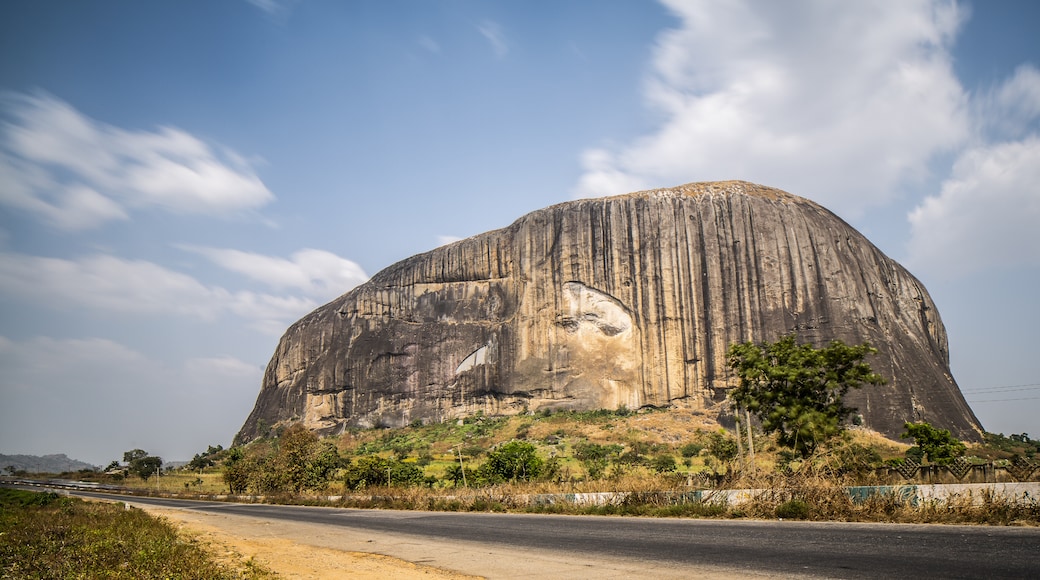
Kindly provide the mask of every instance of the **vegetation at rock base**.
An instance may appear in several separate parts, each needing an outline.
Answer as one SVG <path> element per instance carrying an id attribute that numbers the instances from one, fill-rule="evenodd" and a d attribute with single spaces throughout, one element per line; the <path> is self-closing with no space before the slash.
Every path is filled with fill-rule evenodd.
<path id="1" fill-rule="evenodd" d="M 932 463 L 939 465 L 947 465 L 965 454 L 967 449 L 963 443 L 952 436 L 948 430 L 935 428 L 927 422 L 911 423 L 907 422 L 905 426 L 905 431 L 900 438 L 913 438 L 916 445 L 906 451 L 907 457 L 923 458 Z"/>
<path id="2" fill-rule="evenodd" d="M 839 434 L 843 428 L 842 424 L 855 409 L 844 405 L 844 397 L 849 390 L 866 384 L 879 385 L 885 381 L 862 359 L 878 351 L 868 344 L 849 346 L 835 339 L 826 347 L 818 349 L 809 344 L 797 344 L 795 335 L 788 335 L 772 343 L 753 344 L 749 342 L 731 345 L 727 353 L 729 365 L 740 379 L 740 385 L 729 393 L 729 398 L 740 408 L 746 409 L 760 420 L 764 433 L 775 434 L 780 445 L 791 449 L 800 457 L 810 457 L 819 445 Z"/>
<path id="3" fill-rule="evenodd" d="M 981 449 L 973 448 L 972 452 L 984 459 L 1011 459 L 1016 457 L 1035 458 L 1040 451 L 1040 440 L 1031 439 L 1027 433 L 1005 435 L 1001 434 L 984 433 L 984 444 Z"/>
<path id="4" fill-rule="evenodd" d="M 341 459 L 334 443 L 328 440 L 322 440 L 299 423 L 289 428 L 278 438 L 272 441 L 265 440 L 247 449 L 235 448 L 229 450 L 223 462 L 223 477 L 232 493 L 242 493 L 249 491 L 260 494 L 280 492 L 298 493 L 305 490 L 322 490 L 327 488 L 334 474 L 341 466 Z"/>
<path id="5" fill-rule="evenodd" d="M 894 492 L 853 499 L 845 487 L 893 482 L 877 479 L 879 473 L 895 473 L 885 466 L 902 459 L 911 447 L 854 426 L 818 447 L 810 458 L 800 457 L 754 427 L 755 457 L 737 448 L 735 433 L 721 428 L 706 415 L 688 411 L 643 409 L 638 411 L 555 412 L 505 417 L 472 417 L 458 421 L 390 429 L 358 429 L 318 441 L 335 446 L 340 466 L 327 474 L 327 487 L 292 491 L 280 476 L 276 468 L 288 429 L 272 429 L 275 438 L 216 452 L 213 467 L 166 471 L 156 483 L 131 476 L 119 484 L 139 486 L 148 492 L 219 494 L 229 491 L 228 473 L 244 475 L 239 493 L 259 493 L 252 501 L 376 508 L 686 517 L 764 518 L 797 517 L 813 520 L 972 523 L 1040 525 L 1040 502 L 1020 503 L 989 494 L 916 503 Z M 725 505 L 718 500 L 721 489 L 750 488 L 766 490 L 742 505 Z M 489 477 L 488 459 L 496 457 L 542 460 L 542 468 L 510 468 L 511 461 L 496 462 L 504 466 L 498 478 Z M 609 494 L 601 504 L 539 499 L 545 494 L 580 494 L 598 492 Z M 986 435 L 1021 456 L 1035 442 L 1027 437 Z M 965 456 L 974 463 L 983 455 L 998 455 L 1006 465 L 1016 454 L 992 447 L 971 445 Z M 65 474 L 71 478 L 110 482 L 102 472 Z M 250 464 L 264 469 L 235 471 L 232 467 Z M 807 513 L 797 504 L 779 507 L 791 501 L 805 502 Z"/>
<path id="6" fill-rule="evenodd" d="M 194 539 L 179 536 L 170 525 L 137 509 L 126 509 L 123 504 L 92 502 L 59 496 L 53 493 L 40 493 L 0 488 L 0 576 L 6 578 L 75 579 L 79 578 L 144 579 L 213 579 L 274 578 L 273 574 L 251 561 L 239 568 L 220 564 Z"/>

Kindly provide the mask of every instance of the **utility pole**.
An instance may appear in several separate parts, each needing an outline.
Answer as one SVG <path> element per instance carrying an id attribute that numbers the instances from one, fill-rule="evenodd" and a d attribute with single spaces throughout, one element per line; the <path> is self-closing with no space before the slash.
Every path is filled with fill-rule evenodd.
<path id="1" fill-rule="evenodd" d="M 746 467 L 744 454 L 743 452 L 741 422 L 740 411 L 739 407 L 737 407 L 734 414 L 736 435 L 738 451 L 738 455 L 742 469 Z"/>
<path id="2" fill-rule="evenodd" d="M 749 456 L 753 464 L 755 454 L 752 433 L 752 428 L 750 414 L 749 410 L 745 408 L 746 426 L 748 440 Z"/>
<path id="3" fill-rule="evenodd" d="M 461 450 L 461 443 L 458 446 L 458 455 L 460 464 L 460 468 L 464 484 L 464 487 L 468 487 L 468 483 L 466 481 L 466 477 Z"/>

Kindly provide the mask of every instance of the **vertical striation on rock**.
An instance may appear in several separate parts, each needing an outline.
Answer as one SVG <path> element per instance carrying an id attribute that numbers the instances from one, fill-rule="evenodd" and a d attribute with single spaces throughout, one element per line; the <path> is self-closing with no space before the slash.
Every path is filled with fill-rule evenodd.
<path id="1" fill-rule="evenodd" d="M 726 364 L 725 352 L 731 343 L 772 341 L 789 332 L 819 345 L 836 339 L 851 343 L 871 342 L 880 352 L 868 362 L 889 381 L 885 386 L 854 391 L 849 398 L 869 427 L 890 435 L 899 434 L 905 421 L 927 420 L 967 439 L 978 439 L 982 430 L 950 374 L 946 334 L 937 311 L 921 283 L 838 217 L 817 204 L 779 190 L 743 182 L 715 182 L 565 203 L 527 214 L 508 227 L 469 238 L 399 262 L 376 274 L 371 280 L 306 316 L 286 330 L 268 367 L 256 405 L 235 440 L 242 442 L 256 438 L 263 428 L 301 420 L 313 430 L 332 432 L 347 426 L 400 426 L 416 420 L 441 421 L 475 413 L 506 414 L 545 409 L 637 408 L 647 406 L 712 409 L 736 381 Z"/>

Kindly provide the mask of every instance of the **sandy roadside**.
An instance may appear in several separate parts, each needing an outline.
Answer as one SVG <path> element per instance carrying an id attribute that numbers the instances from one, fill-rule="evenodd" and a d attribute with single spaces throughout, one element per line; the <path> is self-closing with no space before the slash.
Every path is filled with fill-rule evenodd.
<path id="1" fill-rule="evenodd" d="M 296 541 L 300 535 L 282 526 L 247 518 L 218 515 L 186 510 L 166 509 L 143 505 L 137 505 L 152 515 L 164 518 L 180 531 L 198 539 L 221 562 L 237 566 L 251 559 L 281 577 L 313 579 L 318 580 L 348 578 L 364 580 L 411 580 L 415 579 L 436 580 L 461 580 L 481 577 L 461 574 L 380 554 L 316 546 Z"/>

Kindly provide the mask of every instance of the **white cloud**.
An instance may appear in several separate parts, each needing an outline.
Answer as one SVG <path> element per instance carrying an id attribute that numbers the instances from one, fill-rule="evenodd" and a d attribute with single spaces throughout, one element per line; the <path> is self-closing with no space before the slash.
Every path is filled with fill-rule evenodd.
<path id="1" fill-rule="evenodd" d="M 9 156 L 0 151 L 0 203 L 15 208 L 37 215 L 46 222 L 62 230 L 73 231 L 95 228 L 109 221 L 129 219 L 129 215 L 119 204 L 88 187 L 80 184 L 71 185 L 59 183 L 47 172 L 33 165 Z"/>
<path id="2" fill-rule="evenodd" d="M 437 242 L 438 246 L 441 246 L 453 243 L 462 240 L 463 238 L 457 236 L 451 235 L 437 235 Z"/>
<path id="3" fill-rule="evenodd" d="M 155 131 L 128 131 L 89 118 L 61 100 L 45 95 L 12 94 L 3 100 L 10 121 L 4 123 L 0 151 L 0 202 L 34 214 L 54 227 L 69 230 L 93 228 L 113 220 L 127 219 L 131 209 L 158 208 L 175 213 L 226 216 L 259 208 L 275 198 L 251 168 L 239 155 L 223 147 L 212 146 L 181 130 L 163 126 Z"/>
<path id="4" fill-rule="evenodd" d="M 975 147 L 963 153 L 955 163 L 952 174 L 943 184 L 939 195 L 927 198 L 909 216 L 912 228 L 908 264 L 916 270 L 954 279 L 988 269 L 1015 266 L 1040 267 L 1040 173 L 1040 139 L 1033 136 L 1021 141 Z"/>
<path id="5" fill-rule="evenodd" d="M 645 93 L 648 104 L 663 115 L 661 128 L 621 148 L 596 148 L 583 154 L 584 173 L 575 190 L 577 196 L 597 196 L 703 180 L 744 179 L 780 187 L 849 213 L 887 201 L 904 181 L 924 178 L 924 166 L 935 154 L 953 149 L 970 134 L 966 94 L 952 73 L 949 47 L 962 18 L 954 2 L 921 0 L 889 3 L 735 1 L 731 2 L 664 0 L 665 4 L 680 18 L 680 26 L 659 36 Z"/>
<path id="6" fill-rule="evenodd" d="M 277 336 L 284 332 L 288 324 L 292 322 L 318 307 L 320 303 L 312 299 L 295 296 L 278 296 L 247 291 L 242 291 L 235 294 L 232 301 L 227 304 L 230 311 L 242 318 L 249 320 L 253 328 L 265 334 Z"/>
<path id="7" fill-rule="evenodd" d="M 924 199 L 908 216 L 911 226 L 911 238 L 908 244 L 909 264 L 917 270 L 946 279 L 960 279 L 979 272 L 1010 268 L 1035 268 L 1040 265 L 1040 165 L 1040 136 L 1035 122 L 1040 118 L 1040 71 L 1028 64 L 1021 66 L 1008 78 L 990 89 L 979 91 L 973 98 L 974 121 L 978 141 L 960 152 L 938 194 Z"/>
<path id="8" fill-rule="evenodd" d="M 999 138 L 1017 139 L 1036 129 L 1033 122 L 1040 118 L 1040 71 L 1030 63 L 1017 68 L 1013 75 L 992 90 L 980 94 L 975 100 L 977 121 L 980 132 L 988 136 Z"/>
<path id="9" fill-rule="evenodd" d="M 212 319 L 222 310 L 222 305 L 232 300 L 232 295 L 224 289 L 207 287 L 194 278 L 147 261 L 126 260 L 106 255 L 93 255 L 74 260 L 24 255 L 15 253 L 0 253 L 0 293 L 62 308 L 78 307 L 130 314 L 152 314 L 185 315 L 202 319 Z"/>
<path id="10" fill-rule="evenodd" d="M 159 361 L 122 344 L 102 338 L 62 339 L 40 337 L 19 341 L 0 336 L 0 390 L 5 404 L 0 407 L 0 439 L 6 452 L 41 454 L 63 452 L 80 459 L 101 464 L 120 458 L 124 450 L 141 447 L 168 460 L 187 459 L 210 444 L 227 443 L 246 416 L 261 382 L 262 367 L 228 356 L 194 359 L 171 364 Z"/>
<path id="11" fill-rule="evenodd" d="M 249 321 L 250 326 L 266 334 L 277 335 L 290 323 L 321 304 L 315 298 L 290 295 L 275 295 L 244 290 L 233 292 L 218 286 L 207 286 L 193 277 L 147 261 L 128 260 L 106 255 L 92 255 L 73 260 L 0 252 L 0 295 L 58 309 L 80 308 L 128 315 L 185 316 L 207 321 L 215 320 L 218 316 L 229 313 Z M 318 283 L 311 280 L 311 288 L 319 288 Z"/>
<path id="12" fill-rule="evenodd" d="M 298 289 L 315 298 L 328 299 L 338 296 L 367 281 L 368 276 L 358 264 L 326 251 L 308 248 L 297 251 L 288 259 L 232 249 L 213 248 L 183 245 L 182 249 L 200 254 L 223 268 L 246 276 L 276 289 Z"/>
<path id="13" fill-rule="evenodd" d="M 188 359 L 183 366 L 188 377 L 195 382 L 216 382 L 231 379 L 243 379 L 256 382 L 258 385 L 262 376 L 263 368 L 230 356 Z"/>
<path id="14" fill-rule="evenodd" d="M 509 48 L 501 27 L 497 22 L 486 20 L 477 25 L 478 31 L 490 44 L 495 54 L 498 58 L 503 58 L 508 54 Z"/>

